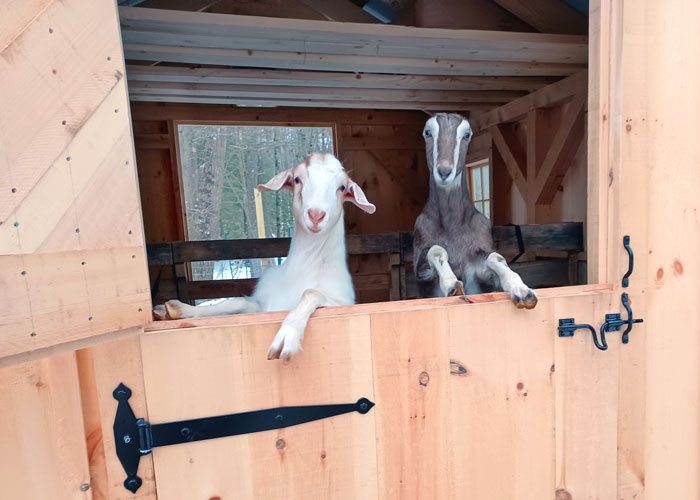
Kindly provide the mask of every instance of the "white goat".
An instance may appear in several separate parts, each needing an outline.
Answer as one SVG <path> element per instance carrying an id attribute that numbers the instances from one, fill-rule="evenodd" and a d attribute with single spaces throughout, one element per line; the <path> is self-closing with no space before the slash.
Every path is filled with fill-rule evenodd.
<path id="1" fill-rule="evenodd" d="M 287 258 L 280 266 L 268 268 L 263 274 L 251 297 L 231 298 L 214 305 L 204 306 L 192 306 L 172 299 L 165 304 L 170 319 L 285 310 L 290 310 L 269 349 L 268 359 L 280 358 L 287 360 L 300 349 L 306 325 L 311 314 L 319 307 L 355 304 L 355 294 L 347 263 L 343 218 L 343 202 L 349 201 L 371 215 L 377 209 L 366 198 L 360 186 L 350 179 L 337 159 L 331 154 L 313 153 L 297 166 L 279 173 L 267 183 L 258 186 L 259 191 L 277 191 L 285 188 L 293 192 L 293 211 L 296 227 Z"/>

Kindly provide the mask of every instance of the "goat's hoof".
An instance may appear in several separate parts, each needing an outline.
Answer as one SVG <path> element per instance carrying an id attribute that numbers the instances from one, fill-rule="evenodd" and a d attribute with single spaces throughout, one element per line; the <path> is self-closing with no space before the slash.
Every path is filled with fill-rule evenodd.
<path id="1" fill-rule="evenodd" d="M 280 359 L 287 362 L 291 359 L 292 355 L 296 354 L 301 348 L 301 342 L 296 338 L 291 338 L 291 340 L 288 336 L 285 340 L 284 346 L 280 354 Z"/>
<path id="2" fill-rule="evenodd" d="M 184 304 L 178 300 L 174 299 L 166 302 L 164 306 L 166 311 L 166 315 L 167 319 L 172 319 L 172 320 L 185 318 L 184 308 L 185 304 Z"/>
<path id="3" fill-rule="evenodd" d="M 462 282 L 458 280 L 453 288 L 449 290 L 447 296 L 461 296 L 465 295 L 465 291 Z"/>
<path id="4" fill-rule="evenodd" d="M 538 299 L 535 293 L 532 289 L 527 289 L 527 291 L 524 295 L 524 297 L 516 294 L 512 294 L 512 299 L 515 304 L 518 308 L 533 309 L 537 305 Z"/>
<path id="5" fill-rule="evenodd" d="M 153 307 L 152 312 L 153 319 L 156 321 L 160 321 L 168 319 L 167 318 L 167 311 L 164 305 L 160 304 L 162 305 L 157 305 Z"/>
<path id="6" fill-rule="evenodd" d="M 433 245 L 429 250 L 426 257 L 429 263 L 437 263 L 443 265 L 448 262 L 449 259 L 446 250 L 442 247 L 438 245 Z"/>
<path id="7" fill-rule="evenodd" d="M 279 359 L 281 350 L 281 346 L 280 348 L 276 348 L 275 346 L 271 346 L 268 351 L 267 358 L 269 360 Z"/>

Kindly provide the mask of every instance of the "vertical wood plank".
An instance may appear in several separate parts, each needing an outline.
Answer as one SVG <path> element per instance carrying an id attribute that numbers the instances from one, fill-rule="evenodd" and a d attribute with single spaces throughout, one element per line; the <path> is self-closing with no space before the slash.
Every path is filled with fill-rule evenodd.
<path id="1" fill-rule="evenodd" d="M 425 311 L 404 311 L 371 316 L 373 358 L 378 411 L 376 415 L 377 420 L 378 458 L 380 497 L 386 499 L 448 498 L 450 472 L 447 455 L 450 445 L 449 362 L 447 338 L 447 316 L 443 309 Z"/>
<path id="2" fill-rule="evenodd" d="M 620 349 L 627 349 L 621 345 L 621 333 L 611 333 L 607 337 L 609 347 L 607 351 L 600 351 L 593 345 L 592 334 L 586 329 L 576 331 L 573 337 L 557 337 L 555 341 L 555 366 L 556 435 L 557 447 L 556 486 L 561 498 L 586 498 L 615 499 L 617 494 L 618 378 Z M 575 296 L 555 298 L 553 306 L 553 319 L 574 318 L 577 324 L 588 323 L 597 329 L 607 313 L 618 309 L 618 294 L 604 294 L 583 299 Z M 556 324 L 553 320 L 550 335 L 556 336 Z"/>
<path id="3" fill-rule="evenodd" d="M 9 499 L 54 500 L 89 500 L 93 497 L 90 489 L 81 490 L 81 485 L 90 486 L 90 476 L 81 408 L 80 390 L 74 353 L 66 353 L 39 360 L 11 366 L 0 369 L 0 471 L 1 497 Z"/>
<path id="4" fill-rule="evenodd" d="M 516 310 L 510 302 L 482 304 L 477 307 L 449 308 L 449 336 L 451 365 L 448 398 L 450 406 L 450 498 L 473 498 L 534 500 L 554 497 L 555 466 L 554 391 L 554 334 L 552 300 L 542 300 L 533 311 Z"/>
<path id="5" fill-rule="evenodd" d="M 121 381 L 133 391 L 129 402 L 136 416 L 147 419 L 149 418 L 144 387 L 142 357 L 139 336 L 133 336 L 128 338 L 103 344 L 87 349 L 85 354 L 81 354 L 81 362 L 88 363 L 91 356 L 93 365 L 95 389 L 99 406 L 102 442 L 107 478 L 107 485 L 101 485 L 100 491 L 106 491 L 109 500 L 153 500 L 157 499 L 153 468 L 153 458 L 149 455 L 141 457 L 138 472 L 143 482 L 139 490 L 134 494 L 124 488 L 123 483 L 126 475 L 116 455 L 113 431 L 113 426 L 117 403 L 112 394 Z M 91 465 L 99 467 L 100 456 L 93 454 Z M 93 433 L 97 432 L 96 423 L 91 419 Z M 89 373 L 90 367 L 83 369 Z M 88 387 L 89 381 L 83 383 Z"/>
<path id="6" fill-rule="evenodd" d="M 307 330 L 303 351 L 288 364 L 266 360 L 267 349 L 279 326 L 278 322 L 238 327 L 206 328 L 146 335 L 142 338 L 146 387 L 151 423 L 264 409 L 282 406 L 346 403 L 365 397 L 374 401 L 369 320 L 367 316 L 312 320 Z M 159 497 L 168 499 L 223 498 L 376 498 L 377 491 L 375 419 L 373 410 L 367 415 L 349 414 L 284 429 L 154 449 L 154 459 Z"/>
<path id="7" fill-rule="evenodd" d="M 643 449 L 628 439 L 622 449 L 621 460 L 628 465 L 629 472 L 621 486 L 625 492 L 634 492 L 639 482 L 644 483 L 646 498 L 700 497 L 700 425 L 700 316 L 697 311 L 700 300 L 700 265 L 697 257 L 700 253 L 700 143 L 697 139 L 700 102 L 697 90 L 700 85 L 700 34 L 694 21 L 700 14 L 700 3 L 675 0 L 661 4 L 651 1 L 636 2 L 623 9 L 621 64 L 623 96 L 619 141 L 621 175 L 624 183 L 620 189 L 620 231 L 630 235 L 637 258 L 630 285 L 635 306 L 646 304 L 642 331 L 646 331 L 645 398 L 642 402 L 629 401 L 623 406 L 626 415 L 633 415 L 632 428 L 639 429 L 643 423 L 635 414 L 645 410 Z M 615 270 L 626 268 L 626 254 L 617 247 L 620 264 Z M 643 456 L 646 466 L 640 472 L 637 465 Z M 628 367 L 629 382 L 635 371 Z M 645 71 L 634 71 L 643 66 Z"/>

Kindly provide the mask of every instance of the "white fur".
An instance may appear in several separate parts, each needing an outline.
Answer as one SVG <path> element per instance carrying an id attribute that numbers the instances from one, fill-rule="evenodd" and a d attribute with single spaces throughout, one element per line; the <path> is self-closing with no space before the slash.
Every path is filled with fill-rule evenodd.
<path id="1" fill-rule="evenodd" d="M 351 201 L 370 213 L 374 213 L 375 207 L 367 201 L 359 187 L 347 177 L 340 162 L 332 155 L 313 154 L 307 158 L 307 162 L 287 171 L 292 179 L 299 178 L 302 182 L 291 187 L 294 192 L 293 206 L 296 228 L 287 257 L 280 266 L 268 268 L 263 274 L 251 297 L 232 298 L 212 306 L 193 306 L 176 301 L 169 301 L 166 306 L 171 317 L 196 317 L 266 311 L 290 310 L 275 338 L 268 353 L 268 359 L 280 357 L 286 360 L 299 350 L 308 318 L 317 307 L 355 304 L 354 288 L 347 264 L 343 219 L 343 201 Z M 309 209 L 322 211 L 327 214 L 316 226 L 307 215 Z M 346 193 L 351 193 L 354 197 L 348 198 Z"/>
<path id="2" fill-rule="evenodd" d="M 435 172 L 437 168 L 438 146 L 437 141 L 439 134 L 439 125 L 436 117 L 431 117 L 426 123 L 425 129 L 429 130 L 431 134 L 433 141 L 433 160 L 432 171 Z"/>

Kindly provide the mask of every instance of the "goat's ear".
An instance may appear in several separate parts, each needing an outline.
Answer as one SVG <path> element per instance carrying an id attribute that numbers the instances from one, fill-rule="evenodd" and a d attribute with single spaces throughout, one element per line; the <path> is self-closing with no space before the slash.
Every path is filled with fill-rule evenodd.
<path id="1" fill-rule="evenodd" d="M 367 213 L 372 214 L 376 211 L 376 206 L 368 201 L 364 193 L 358 184 L 349 179 L 343 202 L 344 201 L 348 201 L 354 204 Z"/>
<path id="2" fill-rule="evenodd" d="M 264 184 L 259 184 L 257 188 L 260 192 L 267 191 L 278 191 L 281 189 L 286 189 L 293 190 L 294 185 L 293 182 L 293 169 L 289 169 L 276 174 L 271 180 Z"/>

